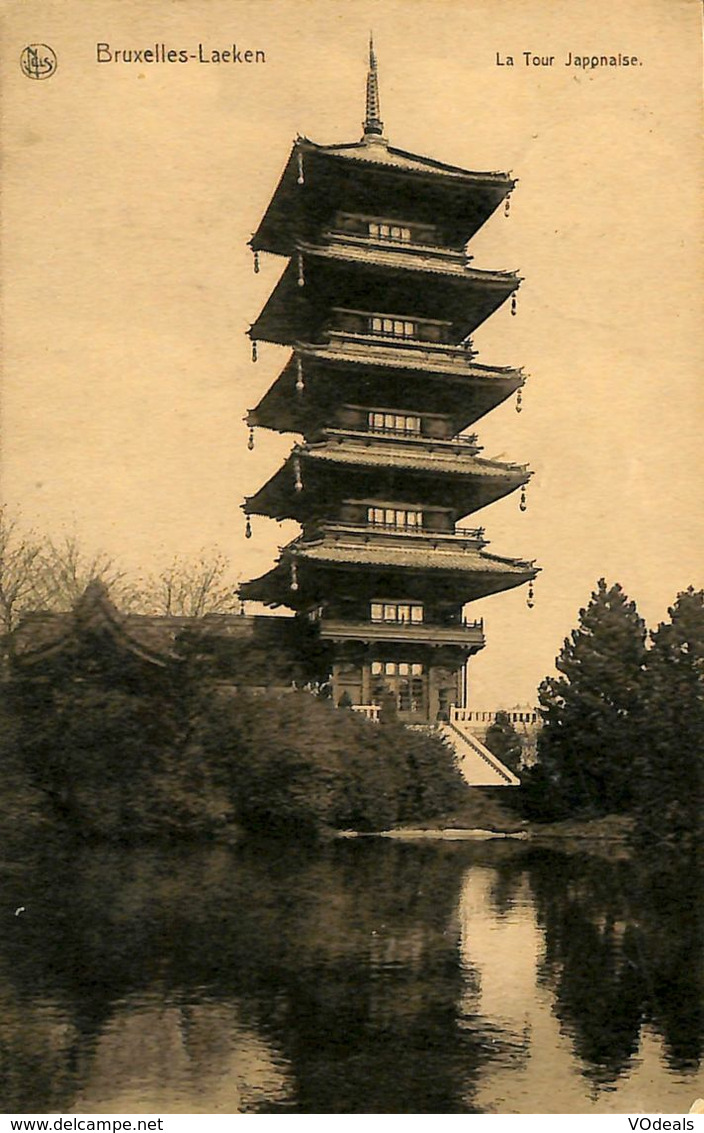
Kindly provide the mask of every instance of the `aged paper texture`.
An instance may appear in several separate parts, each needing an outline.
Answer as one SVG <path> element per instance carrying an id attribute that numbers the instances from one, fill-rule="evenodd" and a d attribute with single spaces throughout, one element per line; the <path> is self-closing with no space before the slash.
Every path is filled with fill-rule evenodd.
<path id="1" fill-rule="evenodd" d="M 378 57 L 381 112 L 391 144 L 468 170 L 509 170 L 518 180 L 508 217 L 497 211 L 471 242 L 476 267 L 518 270 L 523 278 L 514 318 L 507 302 L 474 336 L 480 361 L 526 369 L 521 414 L 510 399 L 477 425 L 485 456 L 528 463 L 534 471 L 524 515 L 514 493 L 478 515 L 497 554 L 535 560 L 540 568 L 532 610 L 521 588 L 475 602 L 471 613 L 485 620 L 488 644 L 470 668 L 470 702 L 481 708 L 535 703 L 536 690 L 599 577 L 621 583 L 651 627 L 663 619 L 678 590 L 702 584 L 701 189 L 701 12 L 698 0 L 521 0 L 267 0 L 3 0 L 2 12 L 2 498 L 30 527 L 56 540 L 73 533 L 90 552 L 102 550 L 138 577 L 179 556 L 218 547 L 232 563 L 232 579 L 251 579 L 271 569 L 279 547 L 298 534 L 297 524 L 256 517 L 248 540 L 240 505 L 274 473 L 291 447 L 292 437 L 259 429 L 252 452 L 244 419 L 280 371 L 288 352 L 264 342 L 254 365 L 247 333 L 281 274 L 283 261 L 265 254 L 255 274 L 249 244 L 299 133 L 322 144 L 360 140 L 370 28 Z M 657 1061 L 660 1039 L 645 1031 L 632 1074 L 623 1070 L 618 1094 L 581 1089 L 583 1067 L 549 1059 L 529 1083 L 509 1110 L 628 1111 L 656 1105 L 637 1069 Z M 235 1106 L 213 1077 L 206 1102 L 175 1090 L 135 1095 L 127 1069 L 130 1023 L 125 1025 L 112 1094 L 87 1076 L 70 1105 L 179 1111 Z M 251 1076 L 272 1099 L 287 1097 L 278 1055 L 251 1034 L 245 1008 L 231 1024 L 249 1050 Z M 478 1109 L 501 1111 L 503 1091 L 488 1071 L 471 1096 Z M 485 948 L 486 978 L 518 985 L 510 956 Z M 145 1041 L 152 1070 L 164 1056 L 153 1036 Z M 688 1105 L 689 1079 L 663 1105 Z M 558 1026 L 547 1009 L 539 1025 Z M 554 1071 L 557 1102 L 546 1085 Z"/>

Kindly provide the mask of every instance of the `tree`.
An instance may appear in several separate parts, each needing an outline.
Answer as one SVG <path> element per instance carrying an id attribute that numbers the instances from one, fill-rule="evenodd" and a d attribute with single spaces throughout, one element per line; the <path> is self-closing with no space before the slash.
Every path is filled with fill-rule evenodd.
<path id="1" fill-rule="evenodd" d="M 511 722 L 507 712 L 498 711 L 494 721 L 487 730 L 485 741 L 487 748 L 507 767 L 516 774 L 521 766 L 523 747 L 521 738 Z"/>
<path id="2" fill-rule="evenodd" d="M 538 743 L 538 763 L 528 778 L 534 806 L 556 817 L 579 813 L 595 815 L 629 810 L 633 799 L 635 759 L 640 739 L 639 731 L 646 649 L 646 625 L 618 584 L 609 587 L 602 578 L 585 609 L 580 610 L 578 627 L 570 634 L 555 662 L 559 676 L 545 678 L 538 691 L 543 724 Z"/>
<path id="3" fill-rule="evenodd" d="M 0 507 L 0 632 L 10 635 L 26 612 L 40 610 L 70 611 L 91 581 L 98 579 L 104 582 L 116 604 L 123 608 L 133 607 L 137 600 L 137 591 L 125 572 L 119 568 L 111 557 L 102 552 L 88 554 L 82 548 L 76 536 L 68 536 L 58 542 L 39 536 L 31 530 L 23 530 L 19 520 L 11 515 L 6 507 Z"/>
<path id="4" fill-rule="evenodd" d="M 230 567 L 229 560 L 218 550 L 210 553 L 203 551 L 195 560 L 177 556 L 158 574 L 148 579 L 142 595 L 142 605 L 151 612 L 163 615 L 202 617 L 208 614 L 227 613 L 235 612 L 239 607 L 236 580 L 227 577 Z"/>
<path id="5" fill-rule="evenodd" d="M 133 609 L 140 604 L 140 595 L 136 584 L 111 556 L 102 551 L 91 553 L 84 549 L 76 535 L 70 535 L 57 542 L 50 539 L 45 540 L 42 547 L 39 563 L 41 575 L 40 586 L 43 597 L 43 608 L 62 611 L 72 609 L 91 581 L 102 581 L 109 592 L 111 599 L 118 608 L 125 610 Z"/>
<path id="6" fill-rule="evenodd" d="M 637 830 L 642 839 L 673 842 L 694 841 L 702 835 L 702 802 L 704 782 L 704 591 L 691 588 L 679 594 L 668 612 L 670 620 L 662 622 L 652 634 L 652 646 L 648 655 L 645 685 L 645 708 L 641 746 L 637 765 L 636 804 Z"/>
<path id="7" fill-rule="evenodd" d="M 3 506 L 0 510 L 0 627 L 4 635 L 11 634 L 23 614 L 42 605 L 44 598 L 42 567 L 42 544 L 32 532 L 23 533 L 17 520 L 11 516 L 7 508 Z"/>

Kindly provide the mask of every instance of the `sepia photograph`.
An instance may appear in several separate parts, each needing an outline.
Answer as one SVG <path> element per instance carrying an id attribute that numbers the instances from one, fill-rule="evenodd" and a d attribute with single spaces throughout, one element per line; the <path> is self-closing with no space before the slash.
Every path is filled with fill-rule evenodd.
<path id="1" fill-rule="evenodd" d="M 268 0 L 3 0 L 2 25 L 2 196 L 0 442 L 0 1113 L 11 1115 L 558 1114 L 673 1114 L 685 1130 L 704 1109 L 704 876 L 704 515 L 697 488 L 702 476 L 701 5 L 694 0 Z"/>

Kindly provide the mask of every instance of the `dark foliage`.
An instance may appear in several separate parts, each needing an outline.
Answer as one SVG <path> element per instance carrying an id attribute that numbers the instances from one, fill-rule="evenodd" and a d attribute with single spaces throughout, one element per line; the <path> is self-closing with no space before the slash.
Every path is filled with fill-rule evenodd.
<path id="1" fill-rule="evenodd" d="M 494 721 L 487 730 L 485 741 L 487 748 L 510 769 L 515 773 L 519 771 L 521 764 L 523 748 L 522 741 L 506 712 L 498 711 Z"/>
<path id="2" fill-rule="evenodd" d="M 330 701 L 304 692 L 256 694 L 191 682 L 136 690 L 68 680 L 52 686 L 32 685 L 17 689 L 7 718 L 12 720 L 17 765 L 28 789 L 44 801 L 45 813 L 83 836 L 125 841 L 148 837 L 210 837 L 231 824 L 255 833 L 313 837 L 326 829 L 378 830 L 402 822 L 417 822 L 455 808 L 467 793 L 451 752 L 438 737 L 407 729 L 395 721 L 374 725 L 353 711 L 336 709 Z"/>
<path id="3" fill-rule="evenodd" d="M 704 793 L 704 592 L 690 589 L 679 594 L 673 607 L 669 610 L 670 620 L 662 623 L 653 633 L 647 662 L 642 740 L 637 753 L 636 806 L 636 833 L 639 840 L 701 843 L 703 833 Z"/>
<path id="4" fill-rule="evenodd" d="M 610 587 L 601 579 L 586 608 L 579 611 L 579 625 L 565 642 L 555 664 L 560 676 L 546 678 L 540 686 L 539 697 L 543 726 L 538 741 L 538 762 L 525 778 L 525 795 L 530 816 L 539 819 L 561 818 L 576 814 L 587 816 L 628 811 L 633 805 L 636 756 L 640 741 L 640 725 L 643 703 L 643 677 L 646 655 L 646 630 L 633 602 L 629 601 L 618 583 Z"/>
<path id="5" fill-rule="evenodd" d="M 68 824 L 74 834 L 124 841 L 151 836 L 198 836 L 218 830 L 229 809 L 226 798 L 212 785 L 209 769 L 198 760 L 191 744 L 188 697 L 164 690 L 136 692 L 78 682 L 69 682 L 49 688 L 43 686 L 20 689 L 13 700 L 18 729 L 17 747 L 30 784 L 44 799 L 50 814 Z"/>
<path id="6" fill-rule="evenodd" d="M 246 692 L 223 698 L 204 716 L 198 739 L 205 760 L 231 797 L 238 822 L 253 832 L 312 834 L 324 828 L 375 830 L 434 816 L 457 805 L 467 791 L 449 748 L 435 736 L 409 730 L 394 721 L 375 725 L 353 711 L 336 709 L 330 702 L 303 692 L 262 696 Z"/>

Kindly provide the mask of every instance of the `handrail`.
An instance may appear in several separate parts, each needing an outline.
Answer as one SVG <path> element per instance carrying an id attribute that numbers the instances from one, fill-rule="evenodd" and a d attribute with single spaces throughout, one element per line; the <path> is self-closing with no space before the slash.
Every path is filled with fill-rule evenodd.
<path id="1" fill-rule="evenodd" d="M 513 785 L 513 778 L 519 778 L 511 773 L 504 770 L 498 759 L 490 753 L 473 737 L 465 735 L 451 720 L 446 725 L 449 729 L 457 734 L 471 749 L 478 756 L 496 773 L 506 780 L 509 785 Z"/>

